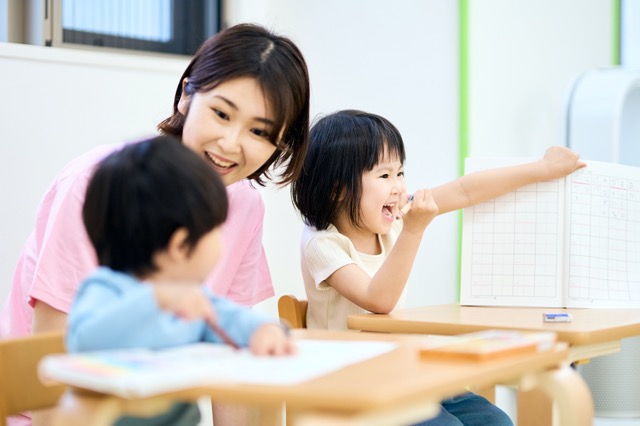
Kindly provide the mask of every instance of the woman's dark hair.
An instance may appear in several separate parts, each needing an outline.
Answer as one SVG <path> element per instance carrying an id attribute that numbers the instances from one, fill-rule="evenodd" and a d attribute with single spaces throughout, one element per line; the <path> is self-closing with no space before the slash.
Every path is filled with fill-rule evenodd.
<path id="1" fill-rule="evenodd" d="M 154 253 L 166 249 L 174 231 L 184 227 L 188 232 L 187 243 L 192 250 L 202 236 L 221 224 L 226 220 L 228 205 L 226 190 L 220 178 L 203 159 L 172 137 L 161 136 L 128 145 L 104 158 L 97 166 L 88 186 L 82 213 L 85 227 L 100 264 L 119 271 L 140 275 L 144 275 L 157 270 L 152 260 Z"/>
<path id="2" fill-rule="evenodd" d="M 360 204 L 362 193 L 362 177 L 364 173 L 371 170 L 387 155 L 397 157 L 403 164 L 405 160 L 405 151 L 402 138 L 396 127 L 383 117 L 377 115 L 356 110 L 344 110 L 327 115 L 315 123 L 311 129 L 309 148 L 300 176 L 291 186 L 291 195 L 293 203 L 307 225 L 323 230 L 336 221 L 339 214 L 343 211 L 347 212 L 350 222 L 357 227 L 361 224 Z"/>
<path id="3" fill-rule="evenodd" d="M 222 83 L 236 78 L 247 77 L 255 78 L 272 108 L 274 116 L 274 130 L 271 134 L 271 142 L 278 148 L 265 164 L 248 177 L 260 185 L 265 185 L 263 178 L 271 179 L 269 167 L 278 168 L 284 166 L 276 183 L 283 185 L 296 179 L 300 171 L 306 152 L 308 140 L 310 92 L 308 71 L 305 60 L 296 45 L 289 39 L 275 34 L 260 26 L 249 24 L 239 24 L 215 34 L 201 45 L 179 81 L 173 104 L 173 114 L 158 125 L 160 132 L 181 138 L 186 117 L 179 112 L 178 105 L 183 93 L 183 82 L 187 79 L 184 89 L 186 95 L 211 90 Z"/>

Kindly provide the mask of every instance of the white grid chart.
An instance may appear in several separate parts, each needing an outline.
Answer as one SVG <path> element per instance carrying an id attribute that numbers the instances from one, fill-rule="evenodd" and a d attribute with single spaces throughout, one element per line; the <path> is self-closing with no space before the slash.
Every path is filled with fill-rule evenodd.
<path id="1" fill-rule="evenodd" d="M 640 301 L 640 180 L 620 178 L 604 174 L 594 173 L 586 171 L 571 176 L 569 189 L 572 207 L 569 224 L 570 230 L 569 265 L 569 298 L 573 300 L 598 301 Z"/>
<path id="2" fill-rule="evenodd" d="M 551 181 L 529 185 L 490 201 L 472 207 L 473 225 L 471 256 L 471 295 L 481 297 L 493 296 L 520 297 L 526 298 L 533 297 L 554 298 L 558 297 L 557 281 L 559 277 L 560 266 L 558 262 L 561 248 L 558 233 L 561 224 L 560 181 Z"/>

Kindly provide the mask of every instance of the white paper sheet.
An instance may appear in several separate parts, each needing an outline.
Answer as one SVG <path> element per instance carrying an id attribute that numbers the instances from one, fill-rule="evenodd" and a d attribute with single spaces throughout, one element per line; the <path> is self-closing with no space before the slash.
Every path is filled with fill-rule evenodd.
<path id="1" fill-rule="evenodd" d="M 351 364 L 375 357 L 396 348 L 397 344 L 389 342 L 360 341 L 301 340 L 297 342 L 298 351 L 295 355 L 278 357 L 254 356 L 247 350 L 236 351 L 228 346 L 204 343 L 160 351 L 136 350 L 107 351 L 47 356 L 40 364 L 39 371 L 43 378 L 96 391 L 128 397 L 142 397 L 202 385 L 225 382 L 266 385 L 290 385 L 303 382 L 337 370 Z"/>

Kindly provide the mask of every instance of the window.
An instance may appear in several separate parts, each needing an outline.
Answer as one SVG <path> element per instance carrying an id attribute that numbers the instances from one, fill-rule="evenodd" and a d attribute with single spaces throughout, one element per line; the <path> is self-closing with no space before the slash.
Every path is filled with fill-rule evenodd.
<path id="1" fill-rule="evenodd" d="M 94 46 L 186 55 L 192 55 L 202 42 L 220 29 L 220 0 L 50 0 L 45 3 L 45 44 L 52 46 L 62 46 L 69 47 L 73 45 Z M 50 28 L 50 36 L 47 40 L 47 28 Z"/>

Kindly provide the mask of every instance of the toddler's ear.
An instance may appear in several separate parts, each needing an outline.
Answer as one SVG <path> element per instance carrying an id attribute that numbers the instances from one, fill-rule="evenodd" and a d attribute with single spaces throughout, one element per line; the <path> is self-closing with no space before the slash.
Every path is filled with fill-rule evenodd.
<path id="1" fill-rule="evenodd" d="M 182 259 L 187 258 L 190 252 L 190 247 L 187 241 L 188 231 L 185 227 L 181 227 L 176 230 L 172 235 L 167 246 L 166 251 L 169 256 L 175 259 Z"/>

